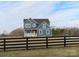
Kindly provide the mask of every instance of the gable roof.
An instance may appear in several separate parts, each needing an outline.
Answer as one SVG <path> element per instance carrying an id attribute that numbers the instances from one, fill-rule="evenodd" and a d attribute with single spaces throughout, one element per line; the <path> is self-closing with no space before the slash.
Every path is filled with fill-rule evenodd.
<path id="1" fill-rule="evenodd" d="M 50 23 L 48 19 L 32 19 L 35 20 L 37 23 L 41 24 L 39 23 L 45 22 Z"/>
<path id="2" fill-rule="evenodd" d="M 29 20 L 34 22 L 40 24 L 43 22 L 45 22 L 49 24 L 50 24 L 49 20 L 47 19 L 34 19 L 28 18 L 30 19 L 23 19 L 25 20 Z"/>

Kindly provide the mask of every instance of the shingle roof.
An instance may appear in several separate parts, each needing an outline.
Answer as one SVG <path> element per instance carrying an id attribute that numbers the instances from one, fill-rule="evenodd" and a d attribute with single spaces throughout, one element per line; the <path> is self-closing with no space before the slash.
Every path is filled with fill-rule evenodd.
<path id="1" fill-rule="evenodd" d="M 29 20 L 33 21 L 39 24 L 43 22 L 48 22 L 46 23 L 50 24 L 49 19 L 33 19 L 29 18 L 28 20 Z M 27 20 L 27 19 L 24 19 L 24 21 Z"/>
<path id="2" fill-rule="evenodd" d="M 50 23 L 48 19 L 32 19 L 35 21 L 40 24 L 40 23 L 45 22 Z"/>

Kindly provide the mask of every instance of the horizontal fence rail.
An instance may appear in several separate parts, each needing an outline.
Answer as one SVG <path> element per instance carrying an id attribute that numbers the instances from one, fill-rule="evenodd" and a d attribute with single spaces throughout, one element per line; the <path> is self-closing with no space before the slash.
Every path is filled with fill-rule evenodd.
<path id="1" fill-rule="evenodd" d="M 0 37 L 0 51 L 4 51 L 13 50 L 25 49 L 26 50 L 34 49 L 45 48 L 60 47 L 68 47 L 75 46 L 79 46 L 79 36 L 54 36 L 50 37 Z"/>

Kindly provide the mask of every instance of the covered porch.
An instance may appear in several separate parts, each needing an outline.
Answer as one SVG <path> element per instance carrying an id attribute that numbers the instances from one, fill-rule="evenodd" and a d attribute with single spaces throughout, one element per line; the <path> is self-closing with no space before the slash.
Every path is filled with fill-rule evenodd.
<path id="1" fill-rule="evenodd" d="M 36 37 L 37 35 L 37 30 L 25 30 L 24 35 L 24 37 Z"/>

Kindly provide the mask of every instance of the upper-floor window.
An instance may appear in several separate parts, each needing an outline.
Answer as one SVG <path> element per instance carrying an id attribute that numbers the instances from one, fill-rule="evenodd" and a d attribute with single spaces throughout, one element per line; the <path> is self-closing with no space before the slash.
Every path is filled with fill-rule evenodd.
<path id="1" fill-rule="evenodd" d="M 34 27 L 35 29 L 36 26 L 35 22 L 34 24 L 33 22 L 32 27 Z"/>
<path id="2" fill-rule="evenodd" d="M 46 23 L 44 23 L 43 26 L 43 28 L 46 28 Z"/>
<path id="3" fill-rule="evenodd" d="M 46 34 L 50 35 L 48 34 L 50 34 L 50 30 L 48 28 L 46 31 Z"/>
<path id="4" fill-rule="evenodd" d="M 43 34 L 42 29 L 40 29 L 39 32 L 41 35 Z"/>
<path id="5" fill-rule="evenodd" d="M 31 24 L 27 23 L 25 24 L 25 28 L 31 28 Z"/>

